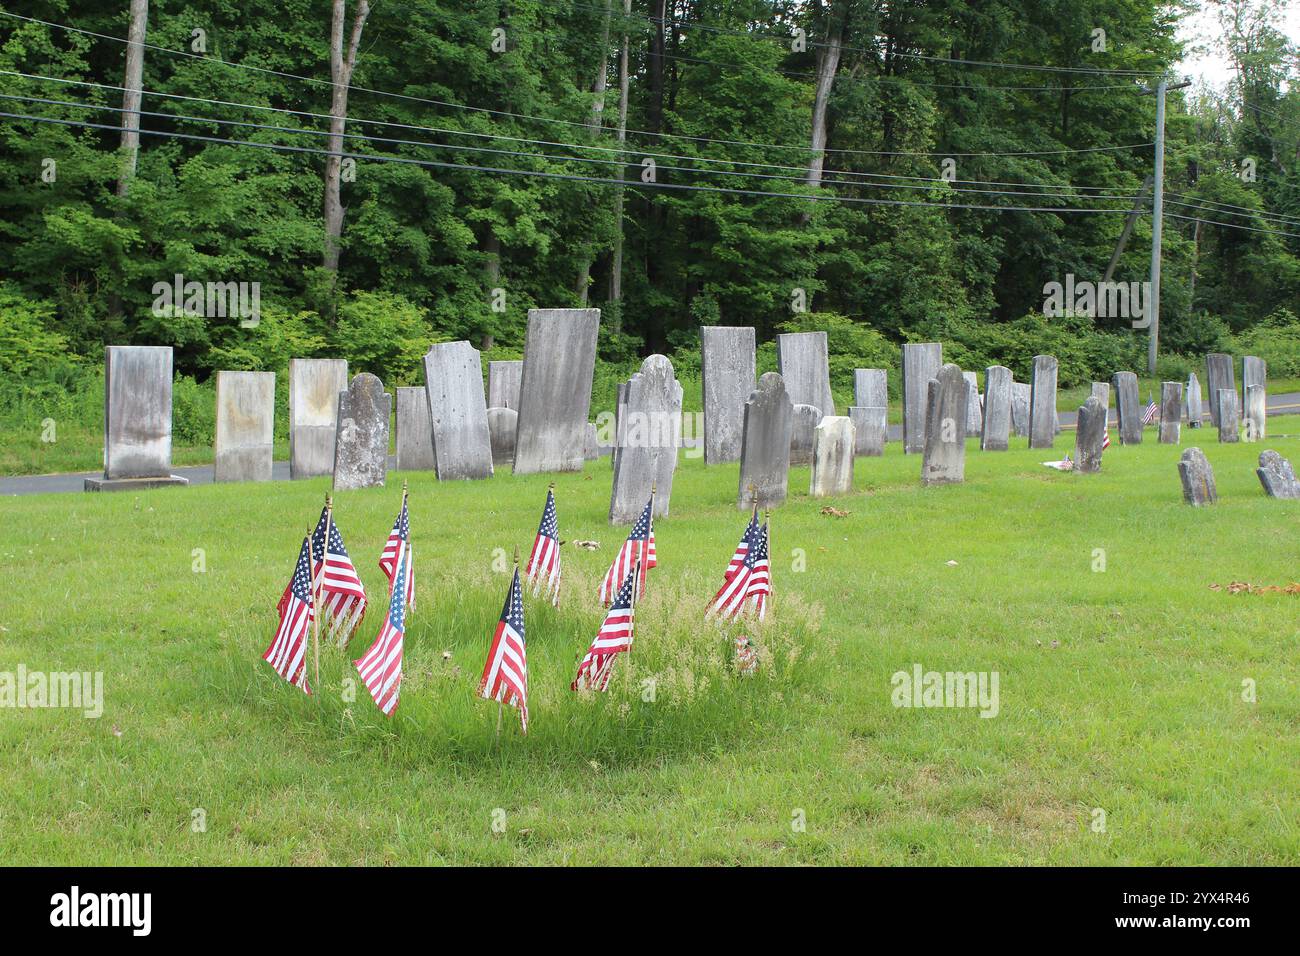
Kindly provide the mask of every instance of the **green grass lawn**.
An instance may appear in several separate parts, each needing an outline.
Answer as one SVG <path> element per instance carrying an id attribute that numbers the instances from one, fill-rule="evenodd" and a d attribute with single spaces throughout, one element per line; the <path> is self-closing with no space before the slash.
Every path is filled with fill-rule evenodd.
<path id="1" fill-rule="evenodd" d="M 275 629 L 274 606 L 328 485 L 326 481 L 0 499 L 0 571 L 10 583 L 0 607 L 0 671 L 103 671 L 106 704 L 97 721 L 70 710 L 0 710 L 0 858 L 9 864 L 405 864 L 426 863 L 817 864 L 1294 864 L 1300 861 L 1300 594 L 1232 594 L 1211 584 L 1283 584 L 1300 579 L 1300 503 L 1266 500 L 1252 471 L 1261 445 L 1218 446 L 1211 431 L 1197 435 L 1216 470 L 1221 503 L 1200 511 L 1181 504 L 1174 447 L 1156 445 L 1152 429 L 1141 447 L 1112 447 L 1098 476 L 1050 472 L 1045 451 L 969 452 L 965 485 L 921 489 L 919 459 L 891 444 L 886 458 L 858 460 L 854 495 L 827 502 L 807 498 L 808 469 L 791 471 L 792 499 L 773 515 L 774 614 L 749 632 L 763 651 L 757 677 L 733 674 L 727 633 L 700 620 L 745 522 L 733 505 L 738 468 L 682 461 L 668 517 L 657 522 L 659 563 L 638 613 L 637 643 L 606 698 L 573 695 L 567 685 L 602 616 L 594 590 L 625 530 L 607 526 L 609 462 L 555 478 L 562 535 L 602 542 L 599 553 L 566 548 L 562 607 L 526 602 L 532 725 L 524 738 L 510 709 L 497 739 L 497 706 L 473 695 L 508 582 L 500 554 L 530 545 L 550 475 L 439 484 L 426 474 L 409 475 L 419 604 L 409 623 L 402 703 L 392 721 L 379 716 L 364 689 L 345 701 L 346 657 L 324 646 L 318 694 L 308 699 L 259 660 Z M 383 579 L 375 563 L 400 501 L 400 479 L 387 488 L 338 494 L 337 518 L 373 603 L 349 656 L 360 656 L 381 626 Z M 917 664 L 934 671 L 998 672 L 1000 711 L 895 708 L 891 675 Z M 1300 440 L 1276 437 L 1266 444 L 1300 462 Z"/>

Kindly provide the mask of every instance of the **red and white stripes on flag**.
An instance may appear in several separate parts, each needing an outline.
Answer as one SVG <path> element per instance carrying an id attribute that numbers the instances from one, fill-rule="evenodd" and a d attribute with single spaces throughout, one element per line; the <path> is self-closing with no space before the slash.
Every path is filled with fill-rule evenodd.
<path id="1" fill-rule="evenodd" d="M 608 606 L 614 598 L 616 591 L 632 569 L 640 567 L 635 586 L 637 599 L 643 595 L 648 569 L 657 565 L 652 516 L 654 496 L 652 495 L 606 574 L 600 587 L 599 596 L 601 603 Z"/>
<path id="2" fill-rule="evenodd" d="M 330 620 L 330 635 L 337 639 L 340 646 L 346 646 L 363 618 L 367 603 L 364 588 L 345 546 L 340 532 L 331 512 L 325 508 L 312 537 L 313 552 L 316 558 L 314 574 L 320 602 L 319 611 L 323 620 Z"/>
<path id="3" fill-rule="evenodd" d="M 769 558 L 767 548 L 767 525 L 757 526 L 757 509 L 753 515 L 742 537 L 744 557 L 737 569 L 729 575 L 710 603 L 705 617 L 717 614 L 726 619 L 733 618 L 749 609 L 757 610 L 760 619 L 764 616 L 767 596 L 771 593 Z"/>
<path id="4" fill-rule="evenodd" d="M 398 548 L 395 582 L 390 599 L 388 613 L 375 641 L 362 657 L 354 661 L 359 674 L 379 709 L 387 716 L 391 716 L 397 705 L 402 674 L 405 628 L 407 567 L 410 555 L 407 544 L 403 541 Z"/>
<path id="5" fill-rule="evenodd" d="M 519 570 L 516 566 L 513 578 L 489 652 L 479 687 L 479 695 L 484 698 L 510 704 L 518 709 L 523 733 L 527 732 L 528 719 L 527 698 L 528 687 L 524 620 Z"/>
<path id="6" fill-rule="evenodd" d="M 1108 426 L 1104 433 L 1102 445 L 1102 449 L 1103 451 L 1110 446 L 1111 443 Z"/>
<path id="7" fill-rule="evenodd" d="M 274 639 L 262 656 L 281 677 L 310 694 L 306 676 L 305 659 L 308 635 L 315 619 L 311 591 L 311 577 L 308 539 L 304 537 L 293 575 L 278 608 L 280 619 Z"/>
<path id="8" fill-rule="evenodd" d="M 544 586 L 554 605 L 558 605 L 561 570 L 560 543 L 558 537 L 558 521 L 553 490 L 548 489 L 547 499 L 532 550 L 526 564 L 525 577 L 533 583 L 534 596 Z"/>
<path id="9" fill-rule="evenodd" d="M 600 629 L 580 664 L 575 678 L 571 685 L 571 690 L 588 689 L 607 690 L 616 656 L 631 649 L 634 629 L 635 583 L 638 579 L 639 568 L 635 566 L 629 571 L 614 598 Z"/>
<path id="10" fill-rule="evenodd" d="M 409 520 L 407 498 L 404 493 L 401 510 L 387 540 L 379 560 L 379 567 L 389 582 L 391 597 L 395 576 L 403 546 L 405 547 L 405 561 L 404 584 L 407 606 L 411 611 L 416 608 L 413 557 L 410 541 Z"/>

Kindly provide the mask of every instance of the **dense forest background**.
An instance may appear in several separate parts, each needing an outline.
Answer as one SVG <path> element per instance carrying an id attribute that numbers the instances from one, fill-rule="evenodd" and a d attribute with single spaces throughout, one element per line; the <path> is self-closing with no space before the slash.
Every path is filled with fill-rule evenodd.
<path id="1" fill-rule="evenodd" d="M 651 351 L 669 353 L 685 379 L 697 371 L 700 324 L 755 325 L 770 368 L 774 333 L 805 328 L 830 332 L 836 390 L 843 394 L 854 366 L 895 366 L 901 341 L 943 340 L 947 358 L 971 369 L 1002 362 L 1023 377 L 1035 352 L 1057 354 L 1065 386 L 1145 364 L 1146 336 L 1123 319 L 1042 316 L 1045 282 L 1102 278 L 1119 235 L 1129 209 L 1152 168 L 1156 103 L 1143 90 L 1180 59 L 1175 27 L 1193 5 L 1142 0 L 967 0 L 804 2 L 761 0 L 630 0 L 553 0 L 154 0 L 149 5 L 136 173 L 124 178 L 119 145 L 126 48 L 128 27 L 130 0 L 7 1 L 0 10 L 86 32 L 0 15 L 0 112 L 106 126 L 100 129 L 0 116 L 0 396 L 28 417 L 98 388 L 105 342 L 174 345 L 182 412 L 217 369 L 285 369 L 290 356 L 337 355 L 395 385 L 420 382 L 419 357 L 433 341 L 468 338 L 490 359 L 519 356 L 528 308 L 591 305 L 603 309 L 600 379 L 607 386 Z M 1277 3 L 1240 0 L 1214 5 L 1237 78 L 1226 92 L 1193 87 L 1169 94 L 1160 376 L 1181 379 L 1206 350 L 1261 353 L 1275 375 L 1300 375 L 1300 103 L 1296 45 L 1276 28 Z M 261 283 L 259 324 L 156 311 L 153 285 L 179 274 L 194 280 Z M 364 7 L 341 137 L 332 138 L 331 15 L 340 15 L 344 60 Z M 1114 278 L 1146 280 L 1152 219 L 1140 216 Z M 328 240 L 327 185 L 334 174 L 343 211 L 337 244 Z M 330 161 L 331 143 L 356 163 Z"/>

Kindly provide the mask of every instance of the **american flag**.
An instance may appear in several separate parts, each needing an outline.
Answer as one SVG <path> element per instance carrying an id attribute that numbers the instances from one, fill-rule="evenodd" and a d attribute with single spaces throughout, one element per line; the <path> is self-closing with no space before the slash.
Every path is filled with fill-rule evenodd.
<path id="1" fill-rule="evenodd" d="M 363 617 L 367 603 L 364 588 L 346 549 L 337 525 L 329 509 L 324 509 L 312 537 L 313 552 L 315 556 L 314 579 L 318 582 L 321 619 L 330 619 L 330 634 L 338 639 L 341 646 L 346 645 Z M 326 554 L 326 524 L 329 523 L 328 550 Z"/>
<path id="2" fill-rule="evenodd" d="M 746 529 L 742 539 L 745 553 L 739 568 L 727 579 L 710 603 L 705 617 L 718 613 L 725 618 L 734 618 L 748 607 L 757 610 L 761 619 L 765 611 L 766 598 L 770 591 L 770 564 L 767 545 L 767 525 L 757 526 L 756 514 Z"/>
<path id="3" fill-rule="evenodd" d="M 513 578 L 489 652 L 479 688 L 479 695 L 486 699 L 507 703 L 519 709 L 522 730 L 526 734 L 528 721 L 527 698 L 527 670 L 522 597 L 519 572 L 517 565 Z"/>
<path id="4" fill-rule="evenodd" d="M 401 510 L 386 542 L 379 561 L 379 567 L 389 581 L 391 595 L 395 580 L 395 573 L 404 550 L 405 559 L 403 584 L 406 597 L 406 606 L 412 610 L 416 608 L 413 557 L 410 541 L 409 519 L 407 499 L 404 494 Z"/>
<path id="5" fill-rule="evenodd" d="M 635 565 L 628 573 L 617 593 L 598 633 L 580 664 L 575 678 L 571 685 L 571 690 L 588 689 L 607 690 L 612 672 L 612 667 L 617 655 L 630 650 L 633 639 L 634 624 L 635 584 L 640 569 Z"/>
<path id="6" fill-rule="evenodd" d="M 540 587 L 544 584 L 553 604 L 558 605 L 561 570 L 560 543 L 558 537 L 558 524 L 553 490 L 548 490 L 547 499 L 535 541 L 526 566 L 525 576 L 533 583 L 533 594 L 537 594 Z"/>
<path id="7" fill-rule="evenodd" d="M 742 536 L 724 574 L 724 580 L 730 581 L 742 565 L 749 548 L 757 541 L 758 531 L 758 510 L 755 506 L 749 524 Z"/>
<path id="8" fill-rule="evenodd" d="M 1144 411 L 1142 417 L 1142 421 L 1143 425 L 1148 425 L 1153 423 L 1158 417 L 1160 413 L 1160 405 L 1149 398 L 1149 402 Z"/>
<path id="9" fill-rule="evenodd" d="M 600 587 L 599 596 L 602 603 L 608 606 L 613 599 L 620 583 L 634 567 L 640 567 L 636 584 L 636 595 L 639 599 L 643 593 L 648 569 L 657 566 L 656 550 L 652 519 L 653 499 L 652 495 L 608 571 Z"/>
<path id="10" fill-rule="evenodd" d="M 308 540 L 305 536 L 291 581 L 279 605 L 280 618 L 275 637 L 263 656 L 281 677 L 310 694 L 306 676 L 305 660 L 308 633 L 315 619 L 311 591 L 311 565 L 309 555 Z"/>
<path id="11" fill-rule="evenodd" d="M 361 678 L 381 712 L 390 717 L 397 706 L 401 679 L 407 605 L 407 587 L 410 552 L 404 544 L 398 547 L 397 568 L 387 616 L 375 641 L 362 657 L 353 662 Z"/>
<path id="12" fill-rule="evenodd" d="M 1109 429 L 1107 428 L 1104 433 L 1102 445 L 1102 449 L 1103 451 L 1110 446 L 1111 442 L 1109 433 Z"/>

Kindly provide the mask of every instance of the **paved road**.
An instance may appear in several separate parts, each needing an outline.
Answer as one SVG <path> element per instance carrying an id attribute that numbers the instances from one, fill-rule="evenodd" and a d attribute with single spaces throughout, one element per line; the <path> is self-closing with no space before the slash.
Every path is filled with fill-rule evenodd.
<path id="1" fill-rule="evenodd" d="M 83 492 L 85 478 L 101 477 L 102 472 L 84 472 L 5 478 L 0 478 L 0 496 L 66 492 Z M 1300 393 L 1268 395 L 1267 413 L 1270 417 L 1278 415 L 1300 414 Z M 174 468 L 172 473 L 188 479 L 191 484 L 209 484 L 213 482 L 213 469 L 211 465 Z M 273 480 L 289 480 L 289 464 L 286 460 L 273 463 Z M 1062 412 L 1059 417 L 1063 428 L 1074 428 L 1077 412 Z M 902 441 L 901 425 L 890 425 L 889 430 L 889 441 Z M 395 469 L 395 458 L 389 457 L 388 468 Z M 1111 423 L 1115 422 L 1115 410 L 1111 408 Z M 1204 420 L 1209 421 L 1208 412 Z"/>

